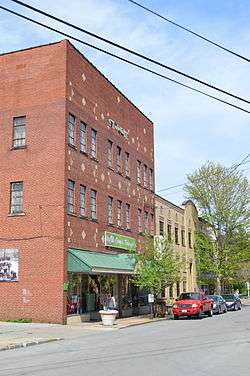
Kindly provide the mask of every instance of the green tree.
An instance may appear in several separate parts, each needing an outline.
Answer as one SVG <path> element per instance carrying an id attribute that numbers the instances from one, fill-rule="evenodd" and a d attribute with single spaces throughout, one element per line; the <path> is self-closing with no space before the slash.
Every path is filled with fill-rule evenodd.
<path id="1" fill-rule="evenodd" d="M 179 260 L 174 252 L 172 244 L 165 238 L 161 239 L 157 238 L 155 239 L 150 236 L 146 236 L 143 246 L 141 251 L 133 251 L 135 259 L 135 274 L 133 278 L 133 283 L 141 289 L 146 289 L 156 297 L 163 292 L 165 288 L 180 280 L 181 271 L 183 264 L 181 260 Z"/>
<path id="2" fill-rule="evenodd" d="M 216 163 L 208 162 L 192 174 L 187 176 L 188 181 L 184 187 L 189 199 L 193 200 L 196 205 L 201 217 L 207 224 L 205 233 L 197 234 L 195 244 L 196 258 L 200 279 L 214 282 L 217 293 L 221 293 L 222 284 L 234 282 L 240 263 L 250 257 L 249 238 L 250 210 L 249 212 L 250 196 L 249 182 L 236 167 L 230 169 Z"/>

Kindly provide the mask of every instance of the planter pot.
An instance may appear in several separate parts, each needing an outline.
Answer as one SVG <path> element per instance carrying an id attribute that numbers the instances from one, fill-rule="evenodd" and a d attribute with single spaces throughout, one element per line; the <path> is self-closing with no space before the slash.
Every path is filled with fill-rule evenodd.
<path id="1" fill-rule="evenodd" d="M 113 326 L 118 312 L 117 310 L 100 310 L 99 313 L 101 316 L 102 322 L 104 326 Z"/>

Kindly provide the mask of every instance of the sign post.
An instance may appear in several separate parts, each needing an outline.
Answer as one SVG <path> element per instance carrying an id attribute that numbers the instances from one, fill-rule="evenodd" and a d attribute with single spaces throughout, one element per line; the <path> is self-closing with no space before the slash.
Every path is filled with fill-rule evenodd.
<path id="1" fill-rule="evenodd" d="M 250 297 L 250 282 L 246 282 L 247 292 L 248 296 L 248 300 Z"/>
<path id="2" fill-rule="evenodd" d="M 154 298 L 154 294 L 148 294 L 148 301 L 150 305 L 150 318 L 153 319 L 153 308 Z"/>

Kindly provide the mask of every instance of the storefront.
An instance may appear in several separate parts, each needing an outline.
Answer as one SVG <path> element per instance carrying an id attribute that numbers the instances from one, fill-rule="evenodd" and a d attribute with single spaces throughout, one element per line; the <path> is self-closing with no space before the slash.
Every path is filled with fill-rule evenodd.
<path id="1" fill-rule="evenodd" d="M 67 311 L 68 315 L 80 315 L 82 320 L 99 320 L 100 318 L 98 311 L 104 307 L 108 293 L 114 297 L 120 317 L 126 317 L 146 313 L 148 312 L 147 292 L 140 291 L 132 283 L 132 276 L 134 272 L 134 260 L 132 254 L 122 253 L 114 253 L 94 252 L 76 249 L 68 249 L 68 300 Z"/>

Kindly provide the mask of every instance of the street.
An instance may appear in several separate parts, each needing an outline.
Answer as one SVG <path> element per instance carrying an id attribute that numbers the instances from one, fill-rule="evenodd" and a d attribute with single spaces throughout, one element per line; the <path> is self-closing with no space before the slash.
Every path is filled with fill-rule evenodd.
<path id="1" fill-rule="evenodd" d="M 223 374 L 229 376 L 238 374 L 242 376 L 248 376 L 250 372 L 250 325 L 249 321 L 250 307 L 248 306 L 237 312 L 231 312 L 211 318 L 195 319 L 188 320 L 184 319 L 177 321 L 170 320 L 118 330 L 107 330 L 103 332 L 94 332 L 79 338 L 71 339 L 20 349 L 0 352 L 0 375 L 23 376 L 88 375 L 92 376 L 103 375 L 163 375 L 170 374 L 174 376 L 185 374 L 217 376 Z"/>

